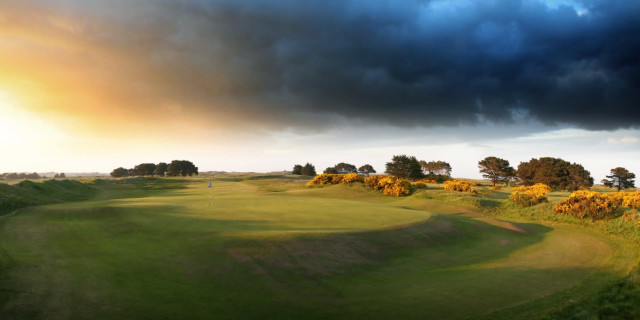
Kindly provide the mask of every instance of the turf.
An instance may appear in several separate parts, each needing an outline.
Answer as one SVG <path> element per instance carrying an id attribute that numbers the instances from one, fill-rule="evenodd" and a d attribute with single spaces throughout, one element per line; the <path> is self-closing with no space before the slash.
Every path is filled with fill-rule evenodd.
<path id="1" fill-rule="evenodd" d="M 480 201 L 501 201 L 501 197 L 464 196 L 432 189 L 401 199 L 384 196 L 358 186 L 304 187 L 305 179 L 289 176 L 228 175 L 215 178 L 211 206 L 207 179 L 127 179 L 119 182 L 101 181 L 90 183 L 92 199 L 21 208 L 16 214 L 0 218 L 0 319 L 13 319 L 391 319 L 534 318 L 544 313 L 558 310 L 568 303 L 567 296 L 575 300 L 589 297 L 625 274 L 638 262 L 637 246 L 588 228 L 578 226 L 512 222 L 487 217 L 472 210 Z"/>

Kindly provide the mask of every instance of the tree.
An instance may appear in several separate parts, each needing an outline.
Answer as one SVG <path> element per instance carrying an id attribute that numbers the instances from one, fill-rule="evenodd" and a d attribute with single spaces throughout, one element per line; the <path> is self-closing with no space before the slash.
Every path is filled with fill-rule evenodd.
<path id="1" fill-rule="evenodd" d="M 161 162 L 157 164 L 155 170 L 155 174 L 159 176 L 165 176 L 167 169 L 168 166 L 167 163 Z"/>
<path id="2" fill-rule="evenodd" d="M 590 188 L 593 184 L 593 179 L 590 175 L 590 172 L 584 169 L 581 165 L 574 163 L 573 164 L 558 158 L 545 157 L 537 159 L 532 159 L 528 162 L 522 162 L 518 167 L 516 174 L 518 180 L 525 185 L 532 185 L 536 183 L 542 183 L 547 185 L 554 189 L 560 189 L 575 190 L 585 188 Z"/>
<path id="3" fill-rule="evenodd" d="M 334 167 L 327 167 L 324 171 L 325 174 L 337 174 L 339 173 L 337 169 Z"/>
<path id="4" fill-rule="evenodd" d="M 435 161 L 425 162 L 423 159 L 420 164 L 424 174 L 431 175 L 438 175 L 443 176 L 450 177 L 452 169 L 449 163 L 442 161 Z"/>
<path id="5" fill-rule="evenodd" d="M 372 166 L 368 164 L 366 164 L 358 168 L 358 172 L 359 172 L 367 176 L 372 173 L 376 173 L 376 172 Z"/>
<path id="6" fill-rule="evenodd" d="M 59 178 L 66 178 L 66 177 L 65 173 L 60 173 L 59 176 Z"/>
<path id="7" fill-rule="evenodd" d="M 294 165 L 292 174 L 298 175 L 302 175 L 302 169 L 303 169 L 302 165 L 301 165 L 298 164 Z"/>
<path id="8" fill-rule="evenodd" d="M 386 173 L 401 178 L 409 179 L 414 180 L 419 179 L 423 177 L 421 165 L 415 156 L 399 155 L 394 155 L 391 162 L 386 162 Z"/>
<path id="9" fill-rule="evenodd" d="M 315 168 L 312 164 L 308 163 L 306 163 L 305 166 L 302 167 L 301 174 L 307 176 L 315 176 L 316 174 Z"/>
<path id="10" fill-rule="evenodd" d="M 156 169 L 156 165 L 153 163 L 144 163 L 136 165 L 133 169 L 133 174 L 131 175 L 142 176 L 147 176 L 154 175 Z"/>
<path id="11" fill-rule="evenodd" d="M 357 172 L 357 169 L 355 165 L 350 164 L 342 162 L 340 163 L 335 165 L 334 168 L 340 173 L 353 173 Z"/>
<path id="12" fill-rule="evenodd" d="M 617 167 L 610 170 L 610 175 L 605 176 L 610 179 L 604 179 L 601 181 L 605 186 L 612 187 L 616 187 L 618 191 L 624 188 L 634 188 L 634 184 L 635 174 L 630 172 L 626 169 L 622 167 Z"/>
<path id="13" fill-rule="evenodd" d="M 510 182 L 515 180 L 517 179 L 516 175 L 516 171 L 513 167 L 509 167 L 505 173 L 505 177 L 504 183 L 505 181 L 506 186 L 508 186 Z"/>
<path id="14" fill-rule="evenodd" d="M 185 160 L 173 160 L 167 167 L 166 176 L 187 176 L 198 175 L 198 169 L 192 162 Z"/>
<path id="15" fill-rule="evenodd" d="M 509 161 L 499 158 L 490 156 L 478 162 L 478 166 L 483 177 L 488 179 L 492 181 L 494 187 L 498 181 L 502 181 L 508 184 L 508 182 L 513 175 L 514 169 L 510 166 Z"/>
<path id="16" fill-rule="evenodd" d="M 567 189 L 572 191 L 582 189 L 587 189 L 593 186 L 595 180 L 590 176 L 590 172 L 585 169 L 582 165 L 576 164 L 575 163 L 570 165 L 568 169 L 569 173 L 569 177 L 567 185 Z"/>
<path id="17" fill-rule="evenodd" d="M 129 175 L 129 170 L 122 167 L 120 167 L 115 169 L 109 174 L 113 177 L 125 177 Z"/>

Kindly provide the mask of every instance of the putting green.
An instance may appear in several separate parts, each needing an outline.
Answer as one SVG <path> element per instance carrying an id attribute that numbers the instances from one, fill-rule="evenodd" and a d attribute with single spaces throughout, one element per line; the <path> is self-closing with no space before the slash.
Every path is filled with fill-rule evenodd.
<path id="1" fill-rule="evenodd" d="M 632 246 L 621 241 L 580 227 L 514 223 L 481 217 L 466 209 L 413 197 L 401 199 L 387 197 L 356 187 L 304 188 L 304 180 L 285 177 L 244 177 L 214 180 L 213 201 L 209 207 L 207 178 L 187 180 L 160 179 L 140 184 L 100 184 L 93 200 L 25 208 L 13 215 L 0 218 L 0 317 L 4 319 L 67 319 L 71 318 L 164 319 L 240 319 L 261 318 L 294 319 L 335 318 L 350 319 L 431 318 L 466 319 L 517 306 L 538 313 L 549 307 L 547 300 L 570 292 L 580 298 L 606 284 L 606 278 L 625 273 L 638 257 Z"/>

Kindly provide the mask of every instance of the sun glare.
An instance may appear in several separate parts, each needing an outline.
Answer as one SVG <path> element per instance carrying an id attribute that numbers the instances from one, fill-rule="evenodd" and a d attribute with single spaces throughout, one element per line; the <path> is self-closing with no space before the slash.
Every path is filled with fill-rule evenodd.
<path id="1" fill-rule="evenodd" d="M 53 140 L 60 137 L 61 133 L 52 125 L 35 113 L 24 110 L 21 106 L 20 101 L 10 94 L 5 91 L 0 91 L 0 144 L 5 147 L 10 147 L 20 149 L 30 149 L 49 143 Z"/>

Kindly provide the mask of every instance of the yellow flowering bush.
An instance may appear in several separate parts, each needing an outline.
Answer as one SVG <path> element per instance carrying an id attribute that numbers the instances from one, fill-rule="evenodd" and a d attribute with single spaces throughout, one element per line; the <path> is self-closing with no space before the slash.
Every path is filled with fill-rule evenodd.
<path id="1" fill-rule="evenodd" d="M 320 174 L 322 175 L 318 175 L 308 182 L 308 185 L 320 185 L 333 184 L 337 184 L 341 183 L 344 175 L 338 174 Z"/>
<path id="2" fill-rule="evenodd" d="M 386 195 L 392 195 L 398 197 L 404 195 L 409 195 L 411 191 L 410 190 L 411 185 L 408 181 L 402 180 L 392 176 L 380 175 L 373 175 L 365 179 L 365 186 L 379 191 Z"/>
<path id="3" fill-rule="evenodd" d="M 624 197 L 623 201 L 622 202 L 622 206 L 632 208 L 640 208 L 640 192 L 628 192 Z"/>
<path id="4" fill-rule="evenodd" d="M 385 184 L 382 193 L 386 195 L 391 195 L 397 197 L 410 194 L 410 185 L 409 181 L 396 179 L 394 178 L 395 181 L 385 180 L 381 181 Z"/>
<path id="5" fill-rule="evenodd" d="M 365 178 L 364 182 L 366 187 L 380 191 L 382 190 L 379 186 L 379 181 L 383 180 L 384 179 L 388 177 L 385 175 L 377 174 L 379 175 L 372 175 L 366 178 Z"/>
<path id="6" fill-rule="evenodd" d="M 353 183 L 360 182 L 360 183 L 364 182 L 364 178 L 361 176 L 355 173 L 348 173 L 342 177 L 342 179 L 341 183 L 347 184 L 349 183 Z"/>
<path id="7" fill-rule="evenodd" d="M 612 216 L 618 208 L 614 203 L 601 194 L 602 193 L 586 190 L 580 190 L 573 192 L 569 198 L 554 205 L 553 209 L 555 213 L 572 215 L 581 219 L 587 218 L 591 218 L 595 220 L 603 219 Z"/>
<path id="8" fill-rule="evenodd" d="M 604 193 L 603 196 L 608 200 L 618 206 L 621 206 L 623 202 L 624 198 L 627 193 L 625 192 L 612 192 L 608 193 Z"/>
<path id="9" fill-rule="evenodd" d="M 448 180 L 450 181 L 445 181 L 444 185 L 444 189 L 446 190 L 453 191 L 463 192 L 478 193 L 471 188 L 472 183 L 468 181 L 462 180 Z"/>
<path id="10" fill-rule="evenodd" d="M 489 188 L 490 190 L 497 191 L 501 190 L 502 188 L 498 186 L 493 186 Z"/>
<path id="11" fill-rule="evenodd" d="M 422 183 L 427 184 L 429 183 L 434 184 L 438 182 L 434 179 L 430 179 L 426 178 L 425 179 L 421 179 L 414 182 L 418 183 Z"/>
<path id="12" fill-rule="evenodd" d="M 517 204 L 524 207 L 531 206 L 544 202 L 548 201 L 547 197 L 547 193 L 551 191 L 550 187 L 545 184 L 540 183 L 530 186 L 521 186 L 513 188 L 511 194 L 509 198 Z"/>
<path id="13" fill-rule="evenodd" d="M 356 173 L 351 173 L 347 174 L 322 174 L 317 176 L 306 184 L 311 185 L 317 185 L 338 184 L 346 184 L 360 182 L 364 182 L 364 178 Z"/>

